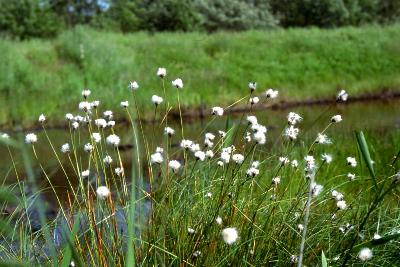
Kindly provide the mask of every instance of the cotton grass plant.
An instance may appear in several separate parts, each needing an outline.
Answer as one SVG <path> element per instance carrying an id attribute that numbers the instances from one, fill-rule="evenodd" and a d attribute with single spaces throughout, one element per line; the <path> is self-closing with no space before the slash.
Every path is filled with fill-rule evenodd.
<path id="1" fill-rule="evenodd" d="M 399 262 L 394 256 L 400 233 L 398 213 L 382 212 L 394 208 L 399 201 L 396 194 L 399 181 L 397 156 L 377 173 L 363 133 L 357 133 L 358 150 L 354 150 L 352 155 L 343 155 L 335 145 L 335 136 L 330 136 L 330 129 L 343 120 L 340 114 L 329 114 L 324 126 L 315 136 L 302 127 L 302 115 L 288 111 L 287 121 L 282 121 L 279 138 L 271 139 L 266 126 L 253 113 L 253 107 L 262 102 L 272 105 L 279 94 L 278 90 L 270 89 L 260 92 L 260 85 L 251 81 L 240 99 L 228 107 L 210 107 L 208 123 L 197 136 L 186 136 L 180 97 L 188 89 L 180 77 L 169 81 L 166 68 L 159 68 L 153 77 L 160 80 L 160 87 L 149 100 L 154 104 L 153 132 L 146 132 L 141 119 L 145 111 L 138 106 L 137 95 L 149 88 L 141 88 L 138 81 L 129 82 L 126 97 L 117 108 L 123 109 L 130 122 L 130 140 L 125 140 L 119 135 L 113 112 L 109 110 L 101 111 L 101 102 L 91 98 L 96 94 L 85 88 L 76 110 L 66 114 L 65 119 L 70 138 L 60 147 L 55 147 L 46 131 L 46 114 L 40 115 L 38 121 L 46 139 L 41 139 L 34 133 L 26 133 L 24 146 L 7 136 L 1 137 L 5 145 L 13 144 L 23 151 L 25 162 L 30 162 L 30 153 L 40 167 L 40 176 L 46 178 L 57 200 L 58 216 L 54 221 L 46 220 L 44 212 L 40 206 L 41 227 L 35 231 L 31 230 L 26 198 L 13 218 L 16 223 L 14 234 L 20 238 L 4 237 L 0 255 L 3 260 L 38 265 L 71 266 L 250 266 L 289 265 L 342 265 L 372 262 L 378 264 Z M 36 148 L 43 145 L 49 145 L 68 185 L 63 202 L 58 194 Z M 232 123 L 229 111 L 234 105 L 245 105 L 247 110 L 236 123 Z M 132 141 L 131 159 L 123 159 L 120 147 Z M 31 167 L 26 164 L 34 194 L 40 195 Z M 179 129 L 174 128 L 172 111 L 178 110 Z M 347 101 L 348 95 L 343 89 L 337 96 L 337 102 Z M 212 130 L 219 120 L 227 123 L 223 129 Z M 161 133 L 163 138 L 159 140 L 153 138 L 155 132 Z M 14 164 L 13 153 L 9 150 L 10 157 Z M 21 176 L 14 165 L 17 178 Z"/>

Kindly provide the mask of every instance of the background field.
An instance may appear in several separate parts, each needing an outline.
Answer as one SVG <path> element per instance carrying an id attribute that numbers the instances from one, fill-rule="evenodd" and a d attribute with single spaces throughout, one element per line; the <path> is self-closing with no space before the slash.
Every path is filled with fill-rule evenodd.
<path id="1" fill-rule="evenodd" d="M 216 34 L 196 33 L 140 33 L 126 34 L 96 31 L 90 28 L 80 27 L 63 33 L 54 39 L 46 40 L 33 39 L 21 42 L 2 39 L 0 45 L 1 62 L 0 67 L 0 124 L 7 127 L 18 123 L 28 127 L 42 112 L 48 115 L 51 122 L 57 121 L 54 116 L 77 111 L 76 103 L 83 88 L 90 88 L 99 100 L 104 101 L 104 105 L 116 111 L 120 101 L 130 99 L 127 87 L 128 81 L 137 80 L 141 86 L 138 95 L 140 105 L 149 107 L 151 94 L 162 94 L 160 79 L 155 75 L 157 67 L 164 66 L 168 71 L 166 85 L 168 90 L 173 90 L 170 81 L 180 76 L 186 86 L 181 96 L 184 107 L 198 106 L 203 103 L 207 106 L 225 105 L 239 99 L 247 89 L 247 81 L 257 81 L 259 85 L 258 94 L 270 87 L 279 89 L 283 100 L 300 100 L 333 96 L 338 89 L 345 87 L 352 96 L 389 88 L 395 90 L 400 86 L 400 25 L 386 26 L 366 26 L 359 28 L 318 29 L 314 28 L 261 31 L 251 31 L 236 33 L 221 32 Z M 167 100 L 175 102 L 174 95 Z M 81 47 L 85 53 L 82 59 Z"/>

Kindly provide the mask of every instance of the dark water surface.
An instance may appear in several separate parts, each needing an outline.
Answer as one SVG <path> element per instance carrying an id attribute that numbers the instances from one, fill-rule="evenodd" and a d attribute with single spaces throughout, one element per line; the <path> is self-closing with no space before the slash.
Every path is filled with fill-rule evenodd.
<path id="1" fill-rule="evenodd" d="M 267 146 L 271 144 L 282 132 L 286 124 L 286 115 L 291 111 L 299 113 L 305 120 L 299 125 L 303 134 L 307 130 L 307 135 L 314 136 L 328 124 L 332 115 L 341 114 L 343 118 L 342 122 L 329 130 L 329 135 L 339 139 L 341 143 L 355 144 L 354 137 L 354 130 L 363 130 L 368 136 L 378 138 L 382 144 L 393 142 L 400 145 L 399 139 L 400 119 L 400 100 L 382 102 L 362 102 L 343 105 L 319 106 L 304 106 L 283 110 L 270 110 L 258 111 L 254 113 L 261 124 L 266 125 L 268 129 L 267 140 Z M 35 146 L 39 160 L 48 175 L 60 198 L 66 200 L 68 184 L 66 179 L 43 132 L 38 130 L 38 142 Z M 204 139 L 203 134 L 208 131 L 217 135 L 218 130 L 225 129 L 226 121 L 226 116 L 212 120 L 211 116 L 204 120 L 192 121 L 184 121 L 184 134 L 186 139 L 196 140 L 202 145 Z M 67 142 L 71 144 L 69 129 L 47 129 L 49 136 L 66 169 L 73 184 L 77 184 L 77 179 L 66 156 L 60 153 L 60 146 Z M 115 126 L 115 133 L 121 137 L 121 156 L 124 162 L 125 170 L 129 176 L 130 166 L 133 149 L 132 145 L 133 141 L 131 127 L 125 124 Z M 6 180 L 2 181 L 9 184 L 17 182 L 16 177 L 8 151 L 5 146 L 0 146 L 0 175 Z M 161 146 L 163 138 L 163 127 L 157 123 L 143 123 L 143 130 L 153 153 L 156 146 Z M 52 199 L 54 195 L 36 160 L 32 160 L 35 172 L 40 188 L 45 188 L 44 192 L 46 197 Z M 26 180 L 23 164 L 20 154 L 13 150 L 12 152 L 16 162 L 16 167 L 21 180 Z M 83 151 L 83 145 L 88 142 L 88 134 L 85 130 L 81 130 L 80 137 L 80 148 L 84 166 L 86 166 L 85 158 L 88 158 Z M 176 130 L 176 135 L 172 139 L 172 145 L 177 146 L 181 139 L 180 123 L 175 121 L 169 125 Z M 242 114 L 231 115 L 231 121 L 233 125 L 239 123 Z M 115 151 L 108 147 L 110 155 L 114 158 L 113 168 L 117 167 Z M 111 134 L 106 130 L 105 135 Z M 141 131 L 139 126 L 139 136 Z M 207 130 L 203 131 L 206 126 Z"/>

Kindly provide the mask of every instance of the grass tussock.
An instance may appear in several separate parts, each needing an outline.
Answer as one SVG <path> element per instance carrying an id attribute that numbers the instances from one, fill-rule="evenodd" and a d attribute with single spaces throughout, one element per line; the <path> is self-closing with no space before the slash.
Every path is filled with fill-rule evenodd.
<path id="1" fill-rule="evenodd" d="M 214 108 L 207 124 L 198 136 L 189 140 L 181 116 L 179 128 L 171 129 L 169 113 L 172 107 L 181 110 L 181 101 L 190 90 L 180 88 L 182 84 L 176 79 L 172 85 L 153 75 L 153 79 L 164 96 L 153 101 L 153 114 L 162 118 L 161 122 L 153 126 L 152 133 L 144 132 L 140 119 L 148 109 L 143 109 L 137 100 L 149 92 L 132 82 L 123 95 L 130 101 L 121 103 L 120 109 L 131 121 L 129 142 L 134 146 L 129 160 L 121 158 L 120 145 L 128 140 L 121 140 L 113 122 L 115 114 L 96 105 L 89 91 L 83 91 L 79 111 L 66 116 L 70 139 L 60 148 L 54 146 L 46 131 L 47 121 L 44 115 L 38 118 L 44 134 L 41 141 L 35 133 L 25 134 L 25 145 L 3 134 L 1 141 L 6 145 L 22 151 L 28 179 L 24 182 L 31 188 L 33 196 L 39 196 L 41 188 L 37 187 L 30 157 L 40 166 L 40 176 L 46 178 L 54 194 L 59 210 L 55 219 L 48 221 L 41 200 L 32 202 L 39 214 L 40 227 L 36 227 L 30 213 L 29 196 L 24 193 L 22 176 L 17 170 L 12 150 L 8 150 L 19 182 L 14 186 L 20 189 L 21 202 L 8 217 L 13 229 L 3 234 L 0 257 L 3 261 L 44 265 L 67 266 L 73 262 L 78 266 L 296 266 L 367 264 L 386 266 L 398 265 L 399 228 L 398 189 L 399 177 L 398 148 L 394 145 L 399 133 L 393 132 L 388 150 L 378 138 L 369 138 L 359 131 L 353 141 L 340 139 L 330 133 L 344 119 L 329 106 L 323 114 L 328 117 L 316 135 L 303 128 L 301 114 L 290 112 L 280 126 L 281 134 L 275 139 L 270 139 L 267 128 L 253 114 L 243 114 L 239 122 L 234 124 L 224 114 L 230 107 Z M 63 197 L 56 191 L 37 147 L 50 145 L 68 186 Z M 257 91 L 251 86 L 250 94 L 244 95 L 239 102 L 253 108 L 249 101 Z M 210 132 L 211 125 L 219 120 L 226 120 L 225 128 Z M 154 132 L 166 131 L 163 139 L 154 139 Z M 342 90 L 337 101 L 346 101 L 347 93 Z M 272 104 L 277 100 L 273 97 L 260 100 Z M 177 141 L 181 147 L 173 146 Z"/>

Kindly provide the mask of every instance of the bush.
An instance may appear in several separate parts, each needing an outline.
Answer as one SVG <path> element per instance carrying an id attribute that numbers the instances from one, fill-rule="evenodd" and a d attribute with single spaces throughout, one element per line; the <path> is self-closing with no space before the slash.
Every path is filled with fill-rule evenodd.
<path id="1" fill-rule="evenodd" d="M 262 1 L 224 0 L 200 0 L 198 4 L 199 13 L 202 15 L 202 27 L 208 31 L 214 31 L 223 29 L 226 30 L 241 30 L 265 28 L 269 28 L 274 26 L 278 23 L 270 12 L 269 1 L 261 0 Z"/>
<path id="2" fill-rule="evenodd" d="M 0 0 L 0 30 L 2 34 L 4 34 L 23 39 L 31 37 L 50 37 L 54 36 L 63 29 L 64 24 L 50 8 L 41 1 L 35 0 Z"/>

